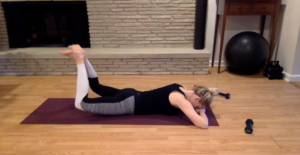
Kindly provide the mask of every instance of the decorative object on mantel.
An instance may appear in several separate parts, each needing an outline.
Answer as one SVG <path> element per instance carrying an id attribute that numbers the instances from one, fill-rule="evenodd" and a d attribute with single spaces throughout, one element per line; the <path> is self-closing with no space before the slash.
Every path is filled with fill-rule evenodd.
<path id="1" fill-rule="evenodd" d="M 214 65 L 215 49 L 216 43 L 216 39 L 218 26 L 219 16 L 223 14 L 223 19 L 221 36 L 221 40 L 219 56 L 218 69 L 218 73 L 220 73 L 220 67 L 222 58 L 222 54 L 224 39 L 225 30 L 226 24 L 226 20 L 227 16 L 234 16 L 241 15 L 239 16 L 256 15 L 260 15 L 261 17 L 260 34 L 263 35 L 264 31 L 266 15 L 269 15 L 273 17 L 272 30 L 272 32 L 270 44 L 270 52 L 268 60 L 268 62 L 270 62 L 273 55 L 275 39 L 275 35 L 277 26 L 278 17 L 281 1 L 282 0 L 219 0 L 218 3 L 218 11 L 216 21 L 215 33 L 214 40 L 214 44 L 212 60 L 212 68 Z"/>

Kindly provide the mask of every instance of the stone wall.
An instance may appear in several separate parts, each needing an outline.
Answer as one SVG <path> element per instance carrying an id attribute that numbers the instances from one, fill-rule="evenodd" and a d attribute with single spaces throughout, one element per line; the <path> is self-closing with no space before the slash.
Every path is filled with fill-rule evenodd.
<path id="1" fill-rule="evenodd" d="M 117 48 L 128 47 L 193 47 L 195 12 L 195 0 L 87 0 L 87 7 L 89 20 L 91 43 L 91 47 Z"/>
<path id="2" fill-rule="evenodd" d="M 8 49 L 9 47 L 8 35 L 7 33 L 6 22 L 4 13 L 1 2 L 0 3 L 0 50 L 4 49 Z"/>
<path id="3" fill-rule="evenodd" d="M 132 74 L 197 74 L 208 74 L 208 70 L 209 66 L 208 63 L 209 58 L 185 59 L 164 59 L 166 58 L 160 59 L 90 59 L 91 63 L 98 74 L 107 75 L 116 75 L 121 74 L 125 75 Z M 0 75 L 77 75 L 76 66 L 74 62 L 67 59 L 0 59 Z"/>
<path id="4" fill-rule="evenodd" d="M 145 47 L 193 47 L 194 35 L 195 9 L 195 0 L 86 0 L 89 22 L 91 47 L 110 48 L 121 48 L 132 47 L 136 48 L 140 47 L 144 48 Z M 0 3 L 0 48 L 9 48 L 8 38 L 4 14 L 2 7 Z M 13 0 L 0 0 L 2 2 L 11 1 Z M 28 1 L 26 0 L 17 0 L 20 1 Z M 51 0 L 42 0 L 45 1 L 53 1 Z M 74 2 L 78 0 L 70 0 Z"/>

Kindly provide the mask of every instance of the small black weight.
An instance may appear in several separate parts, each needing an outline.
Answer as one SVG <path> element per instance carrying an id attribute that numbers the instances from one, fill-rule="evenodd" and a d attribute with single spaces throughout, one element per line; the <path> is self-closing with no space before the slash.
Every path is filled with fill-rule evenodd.
<path id="1" fill-rule="evenodd" d="M 283 75 L 284 76 L 281 72 L 280 74 L 268 74 L 268 78 L 271 80 L 276 79 L 283 79 Z"/>
<path id="2" fill-rule="evenodd" d="M 230 99 L 230 94 L 228 92 L 227 94 L 219 92 L 219 95 L 225 97 L 226 99 Z"/>
<path id="3" fill-rule="evenodd" d="M 252 134 L 253 130 L 252 126 L 253 126 L 254 123 L 252 119 L 247 119 L 245 123 L 246 123 L 245 132 L 248 134 Z"/>
<path id="4" fill-rule="evenodd" d="M 268 69 L 269 73 L 281 73 L 283 71 L 283 67 L 272 67 Z"/>
<path id="5" fill-rule="evenodd" d="M 284 76 L 282 72 L 283 72 L 284 68 L 279 65 L 279 61 L 272 61 L 266 65 L 265 68 L 264 72 L 263 73 L 264 76 L 269 78 L 270 80 L 277 79 L 283 79 Z"/>

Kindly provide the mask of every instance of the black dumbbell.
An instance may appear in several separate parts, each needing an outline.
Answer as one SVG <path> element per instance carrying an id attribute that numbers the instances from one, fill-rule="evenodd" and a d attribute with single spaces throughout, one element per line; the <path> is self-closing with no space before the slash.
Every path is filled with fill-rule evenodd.
<path id="1" fill-rule="evenodd" d="M 283 67 L 272 67 L 267 70 L 271 73 L 280 73 L 284 70 Z"/>
<path id="2" fill-rule="evenodd" d="M 245 132 L 248 134 L 251 134 L 253 132 L 253 128 L 252 127 L 254 123 L 252 119 L 247 119 L 246 122 Z"/>
<path id="3" fill-rule="evenodd" d="M 220 96 L 224 96 L 226 99 L 230 99 L 230 94 L 229 93 L 225 94 L 220 92 L 219 93 Z"/>
<path id="4" fill-rule="evenodd" d="M 283 79 L 284 76 L 281 72 L 280 74 L 268 74 L 268 78 L 271 80 L 276 79 Z"/>

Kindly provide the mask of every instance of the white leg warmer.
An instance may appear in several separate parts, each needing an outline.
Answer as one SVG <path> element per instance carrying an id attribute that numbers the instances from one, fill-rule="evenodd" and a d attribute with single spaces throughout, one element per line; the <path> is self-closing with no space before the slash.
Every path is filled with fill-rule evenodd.
<path id="1" fill-rule="evenodd" d="M 81 106 L 81 103 L 83 99 L 88 93 L 89 89 L 89 85 L 87 73 L 86 69 L 85 64 L 81 64 L 77 65 L 77 86 L 76 90 L 75 107 L 78 109 L 83 110 Z"/>

